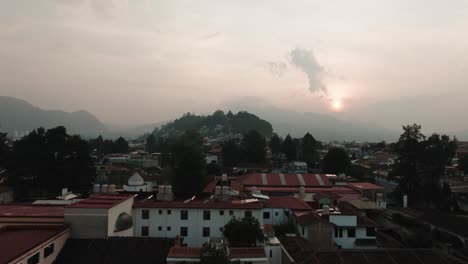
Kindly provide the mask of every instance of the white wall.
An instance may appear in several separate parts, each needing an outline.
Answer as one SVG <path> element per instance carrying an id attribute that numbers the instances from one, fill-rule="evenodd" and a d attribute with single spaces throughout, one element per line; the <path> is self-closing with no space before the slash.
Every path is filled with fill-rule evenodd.
<path id="1" fill-rule="evenodd" d="M 107 234 L 110 238 L 111 236 L 128 237 L 133 236 L 134 231 L 133 230 L 134 227 L 120 232 L 114 232 L 115 226 L 117 219 L 121 213 L 126 213 L 130 216 L 132 216 L 133 197 L 131 197 L 131 198 L 115 206 L 108 210 L 108 234 Z"/>
<path id="2" fill-rule="evenodd" d="M 338 226 L 349 227 L 356 227 L 357 225 L 357 216 L 353 215 L 331 215 L 329 216 L 329 220 L 332 224 L 333 223 Z"/>
<path id="3" fill-rule="evenodd" d="M 60 234 L 53 238 L 48 240 L 37 247 L 24 254 L 15 260 L 10 263 L 27 264 L 29 258 L 39 252 L 40 254 L 40 264 L 50 264 L 54 263 L 58 255 L 62 249 L 70 235 L 69 229 Z M 54 242 L 54 252 L 46 258 L 44 254 L 44 248 L 48 246 Z"/>
<path id="4" fill-rule="evenodd" d="M 263 212 L 268 212 L 270 213 L 270 218 L 268 219 L 263 219 L 264 224 L 270 224 L 275 226 L 279 225 L 288 223 L 288 218 L 287 213 L 291 213 L 289 209 L 271 208 L 265 208 L 264 207 Z M 262 214 L 262 219 L 263 217 L 263 213 Z"/>
<path id="5" fill-rule="evenodd" d="M 133 212 L 134 226 L 134 236 L 141 236 L 141 229 L 144 225 L 149 227 L 149 237 L 167 237 L 171 238 L 180 235 L 180 227 L 188 227 L 188 236 L 184 238 L 184 244 L 186 244 L 190 247 L 200 247 L 212 237 L 223 237 L 221 229 L 230 221 L 232 217 L 242 218 L 245 214 L 245 211 L 252 211 L 252 216 L 258 219 L 261 225 L 263 224 L 263 215 L 261 209 L 245 210 L 246 209 L 198 209 L 192 208 L 188 209 L 172 208 L 134 208 Z M 203 220 L 203 211 L 211 211 L 211 220 Z M 188 220 L 181 220 L 181 210 L 188 210 Z M 203 237 L 203 227 L 210 227 L 210 237 Z M 149 219 L 142 219 L 142 210 L 149 210 Z M 220 210 L 224 210 L 224 215 L 220 215 Z M 163 227 L 161 231 L 157 230 L 159 226 Z M 231 210 L 233 211 L 233 215 L 228 214 Z M 169 209 L 172 214 L 167 214 Z M 162 210 L 162 214 L 159 214 L 159 210 Z M 170 231 L 166 228 L 170 226 Z"/>

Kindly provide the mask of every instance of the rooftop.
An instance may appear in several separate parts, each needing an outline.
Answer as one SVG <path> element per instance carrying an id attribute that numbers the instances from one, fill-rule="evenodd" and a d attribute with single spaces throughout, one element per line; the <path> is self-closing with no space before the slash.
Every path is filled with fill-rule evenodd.
<path id="1" fill-rule="evenodd" d="M 294 210 L 312 210 L 312 208 L 305 202 L 301 200 L 294 197 L 288 196 L 272 196 L 268 198 L 270 199 L 265 201 L 265 207 L 270 208 L 282 208 Z"/>
<path id="2" fill-rule="evenodd" d="M 20 204 L 2 204 L 0 207 L 0 218 L 3 217 L 47 217 L 64 218 L 64 205 L 54 205 Z"/>
<path id="3" fill-rule="evenodd" d="M 167 257 L 170 258 L 192 258 L 199 259 L 200 257 L 201 248 L 181 247 L 172 247 L 169 252 Z"/>
<path id="4" fill-rule="evenodd" d="M 230 248 L 230 257 L 231 259 L 254 258 L 266 258 L 265 251 L 263 247 L 255 247 L 251 248 Z"/>
<path id="5" fill-rule="evenodd" d="M 315 187 L 332 186 L 327 176 L 323 174 L 291 174 L 269 173 L 270 174 L 262 173 L 253 173 L 251 174 L 247 174 L 239 177 L 239 180 L 246 186 L 271 186 L 294 187 L 298 187 L 302 186 L 309 187 Z"/>
<path id="6" fill-rule="evenodd" d="M 14 226 L 5 226 L 0 228 L 0 263 L 7 263 L 21 256 L 30 250 L 68 229 L 65 225 L 16 225 Z"/>
<path id="7" fill-rule="evenodd" d="M 74 204 L 67 206 L 67 208 L 88 208 L 105 209 L 109 209 L 133 197 L 133 195 L 95 195 Z"/>
<path id="8" fill-rule="evenodd" d="M 348 183 L 348 187 L 349 186 L 352 188 L 359 190 L 384 190 L 384 188 L 382 186 L 366 182 L 355 182 L 351 183 Z"/>
<path id="9" fill-rule="evenodd" d="M 260 209 L 264 207 L 260 201 L 256 199 L 234 200 L 226 201 L 219 201 L 211 199 L 212 200 L 189 200 L 183 201 L 179 200 L 175 201 L 160 201 L 156 200 L 144 201 L 135 201 L 133 207 L 136 208 L 188 208 L 211 209 Z"/>

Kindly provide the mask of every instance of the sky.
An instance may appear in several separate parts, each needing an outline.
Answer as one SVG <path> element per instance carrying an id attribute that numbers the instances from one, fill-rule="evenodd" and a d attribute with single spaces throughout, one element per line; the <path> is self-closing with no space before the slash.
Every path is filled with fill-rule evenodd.
<path id="1" fill-rule="evenodd" d="M 18 97 L 44 109 L 87 110 L 106 123 L 132 125 L 165 121 L 186 112 L 207 113 L 248 98 L 280 108 L 302 112 L 319 112 L 345 119 L 356 119 L 394 128 L 404 122 L 419 121 L 434 130 L 455 130 L 468 129 L 468 124 L 460 122 L 468 108 L 465 99 L 468 95 L 468 1 L 402 0 L 333 1 L 295 0 L 287 1 L 265 0 L 242 1 L 214 0 L 160 0 L 3 0 L 0 4 L 0 95 Z"/>

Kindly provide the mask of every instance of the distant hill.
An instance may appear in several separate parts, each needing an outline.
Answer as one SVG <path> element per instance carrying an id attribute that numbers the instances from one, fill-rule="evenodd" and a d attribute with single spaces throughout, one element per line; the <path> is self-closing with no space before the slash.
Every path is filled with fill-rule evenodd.
<path id="1" fill-rule="evenodd" d="M 66 127 L 69 132 L 89 136 L 93 136 L 106 133 L 108 131 L 105 125 L 99 121 L 96 117 L 86 111 L 67 112 L 56 110 L 44 110 L 34 106 L 26 101 L 12 97 L 0 96 L 0 131 L 4 131 L 10 133 L 17 131 L 21 132 L 30 131 L 39 127 L 50 128 L 61 125 Z"/>
<path id="2" fill-rule="evenodd" d="M 253 114 L 243 111 L 234 114 L 230 111 L 226 114 L 222 111 L 218 110 L 211 115 L 205 116 L 201 116 L 188 113 L 177 119 L 164 125 L 159 129 L 157 129 L 153 132 L 158 136 L 167 137 L 179 134 L 187 130 L 198 130 L 202 136 L 210 136 L 228 134 L 243 134 L 251 130 L 256 130 L 264 136 L 270 136 L 273 131 L 272 125 L 266 121 Z"/>
<path id="3" fill-rule="evenodd" d="M 246 110 L 255 113 L 271 123 L 274 128 L 275 132 L 282 136 L 289 134 L 294 137 L 302 137 L 305 133 L 309 132 L 317 139 L 323 141 L 354 141 L 363 142 L 365 141 L 374 142 L 383 140 L 388 141 L 396 141 L 400 133 L 397 131 L 390 130 L 371 123 L 367 123 L 353 120 L 342 120 L 326 114 L 308 112 L 302 113 L 282 109 L 267 105 L 261 102 L 255 103 L 256 98 L 248 98 L 240 102 L 233 102 L 229 107 L 240 110 Z"/>

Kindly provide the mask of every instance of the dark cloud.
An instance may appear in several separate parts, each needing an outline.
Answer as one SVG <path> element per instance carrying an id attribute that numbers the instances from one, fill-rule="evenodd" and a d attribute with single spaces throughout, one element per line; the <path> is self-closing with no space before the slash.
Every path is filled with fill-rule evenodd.
<path id="1" fill-rule="evenodd" d="M 320 65 L 311 50 L 296 48 L 290 52 L 291 63 L 297 67 L 304 72 L 307 76 L 309 85 L 309 89 L 312 93 L 319 92 L 323 94 L 328 94 L 327 88 L 323 81 L 323 77 L 325 73 L 324 67 Z"/>

